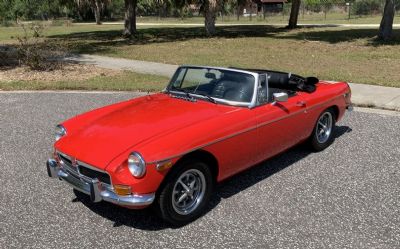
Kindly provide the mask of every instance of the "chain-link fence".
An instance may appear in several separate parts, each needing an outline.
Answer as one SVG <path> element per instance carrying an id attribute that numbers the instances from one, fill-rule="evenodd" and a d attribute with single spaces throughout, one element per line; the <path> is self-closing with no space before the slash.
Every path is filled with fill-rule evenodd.
<path id="1" fill-rule="evenodd" d="M 368 16 L 382 15 L 385 1 L 379 0 L 304 0 L 301 4 L 301 15 L 312 14 L 323 14 L 326 19 L 328 15 L 333 15 L 350 18 L 358 18 Z M 395 0 L 397 6 L 400 7 L 400 0 Z"/>
<path id="2" fill-rule="evenodd" d="M 373 23 L 379 22 L 383 12 L 385 1 L 379 0 L 302 0 L 299 13 L 299 21 L 319 23 L 328 21 L 335 22 L 339 22 L 349 20 L 358 22 Z M 266 1 L 268 0 L 253 0 L 248 2 L 243 6 L 237 6 L 227 5 L 223 7 L 223 11 L 219 15 L 219 20 L 221 21 L 221 15 L 225 16 L 222 21 L 245 20 L 249 19 L 253 21 L 257 20 L 260 21 L 265 20 L 272 23 L 277 22 L 284 22 L 288 21 L 291 9 L 291 3 L 286 0 Z M 400 0 L 395 0 L 397 10 L 400 10 Z"/>

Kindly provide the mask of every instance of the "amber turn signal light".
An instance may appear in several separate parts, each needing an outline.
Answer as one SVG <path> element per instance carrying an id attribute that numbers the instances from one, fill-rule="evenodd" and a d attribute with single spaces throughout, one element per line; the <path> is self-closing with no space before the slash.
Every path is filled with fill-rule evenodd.
<path id="1" fill-rule="evenodd" d="M 166 161 L 164 162 L 159 163 L 156 165 L 156 169 L 159 171 L 163 171 L 172 167 L 173 163 L 170 161 Z"/>
<path id="2" fill-rule="evenodd" d="M 113 185 L 114 189 L 114 192 L 117 194 L 122 196 L 131 195 L 132 191 L 131 192 L 131 188 L 130 186 L 122 185 Z"/>

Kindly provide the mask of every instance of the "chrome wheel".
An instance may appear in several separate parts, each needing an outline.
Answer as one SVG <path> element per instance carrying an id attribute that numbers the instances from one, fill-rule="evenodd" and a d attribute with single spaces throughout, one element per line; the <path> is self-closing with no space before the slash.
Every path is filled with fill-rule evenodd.
<path id="1" fill-rule="evenodd" d="M 203 200 L 206 188 L 206 182 L 204 174 L 200 171 L 196 169 L 190 169 L 181 174 L 176 182 L 175 182 L 172 193 L 172 205 L 174 210 L 179 214 L 183 215 L 187 215 L 193 212 L 200 204 Z"/>
<path id="2" fill-rule="evenodd" d="M 320 117 L 318 121 L 317 126 L 315 130 L 316 136 L 318 143 L 322 144 L 328 141 L 330 137 L 332 131 L 333 119 L 332 114 L 329 112 L 324 112 Z"/>

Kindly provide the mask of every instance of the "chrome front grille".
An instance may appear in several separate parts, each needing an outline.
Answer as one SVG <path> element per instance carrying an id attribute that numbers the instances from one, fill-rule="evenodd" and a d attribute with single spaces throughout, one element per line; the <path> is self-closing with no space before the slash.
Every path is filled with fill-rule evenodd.
<path id="1" fill-rule="evenodd" d="M 58 156 L 60 160 L 61 166 L 70 173 L 76 176 L 76 177 L 81 178 L 87 181 L 90 181 L 97 178 L 99 181 L 107 185 L 111 185 L 111 179 L 109 175 L 105 172 L 99 170 L 92 166 L 90 166 L 85 163 L 76 160 L 73 163 L 73 159 L 69 156 L 65 154 L 58 152 Z"/>
<path id="2" fill-rule="evenodd" d="M 60 153 L 58 153 L 58 156 L 63 167 L 65 169 L 69 172 L 75 175 L 79 175 L 78 169 L 76 165 L 75 167 L 72 163 L 71 157 L 68 156 L 64 154 Z"/>

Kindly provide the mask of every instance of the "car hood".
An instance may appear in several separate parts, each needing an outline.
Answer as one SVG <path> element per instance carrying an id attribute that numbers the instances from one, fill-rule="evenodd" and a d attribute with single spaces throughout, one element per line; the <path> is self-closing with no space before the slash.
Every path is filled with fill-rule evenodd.
<path id="1" fill-rule="evenodd" d="M 79 116 L 66 122 L 66 127 L 69 132 L 69 127 L 75 127 L 74 130 L 58 141 L 55 145 L 56 149 L 77 159 L 104 170 L 110 162 L 116 157 L 129 149 L 133 149 L 151 138 L 153 140 L 180 129 L 189 127 L 205 120 L 209 120 L 224 113 L 231 111 L 233 107 L 215 104 L 201 100 L 194 102 L 182 99 L 174 98 L 166 94 L 155 94 L 146 96 L 131 100 L 119 106 L 111 108 L 112 112 L 105 107 Z M 97 116 L 93 120 L 87 121 L 89 116 Z"/>

